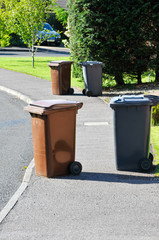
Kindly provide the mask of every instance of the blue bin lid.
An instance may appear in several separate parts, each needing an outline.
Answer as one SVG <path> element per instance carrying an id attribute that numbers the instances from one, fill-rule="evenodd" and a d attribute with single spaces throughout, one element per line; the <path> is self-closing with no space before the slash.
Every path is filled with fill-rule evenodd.
<path id="1" fill-rule="evenodd" d="M 123 95 L 121 96 L 115 97 L 111 99 L 110 106 L 110 107 L 121 106 L 137 105 L 153 105 L 153 102 L 148 98 L 143 95 Z"/>

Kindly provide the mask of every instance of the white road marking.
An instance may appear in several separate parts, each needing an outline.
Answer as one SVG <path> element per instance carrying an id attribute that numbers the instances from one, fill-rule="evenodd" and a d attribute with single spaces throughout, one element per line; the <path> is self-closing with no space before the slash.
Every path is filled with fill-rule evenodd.
<path id="1" fill-rule="evenodd" d="M 15 205 L 17 202 L 19 198 L 23 193 L 27 187 L 31 177 L 32 171 L 34 167 L 34 158 L 30 163 L 26 170 L 25 174 L 23 178 L 23 180 L 19 188 L 18 189 L 11 198 L 2 210 L 1 209 L 0 216 L 0 222 L 1 224 L 4 219 Z"/>

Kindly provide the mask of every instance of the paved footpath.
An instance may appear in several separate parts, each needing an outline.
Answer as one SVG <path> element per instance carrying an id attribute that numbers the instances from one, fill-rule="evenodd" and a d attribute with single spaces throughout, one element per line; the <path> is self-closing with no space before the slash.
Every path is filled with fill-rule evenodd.
<path id="1" fill-rule="evenodd" d="M 41 240 L 110 240 L 159 240 L 159 180 L 152 175 L 139 173 L 121 172 L 117 171 L 115 165 L 113 127 L 113 113 L 108 104 L 98 97 L 87 97 L 82 95 L 80 91 L 76 90 L 74 95 L 70 96 L 53 96 L 51 89 L 51 82 L 31 76 L 2 69 L 0 69 L 0 90 L 9 92 L 28 102 L 41 99 L 66 99 L 79 101 L 83 101 L 83 108 L 78 111 L 77 118 L 76 149 L 76 160 L 82 163 L 83 169 L 82 173 L 78 176 L 69 176 L 51 179 L 36 176 L 33 168 L 34 164 L 32 160 L 27 171 L 20 189 L 16 193 L 11 200 L 6 209 L 0 213 L 0 218 L 17 200 L 17 203 L 0 224 L 0 240 L 32 240 L 36 239 Z"/>

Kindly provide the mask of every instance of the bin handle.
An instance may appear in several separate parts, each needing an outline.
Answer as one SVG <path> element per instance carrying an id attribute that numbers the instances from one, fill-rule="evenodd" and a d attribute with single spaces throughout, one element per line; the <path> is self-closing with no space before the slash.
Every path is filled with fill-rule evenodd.
<path id="1" fill-rule="evenodd" d="M 55 104 L 51 107 L 45 110 L 59 109 L 65 109 L 77 107 L 78 109 L 82 108 L 83 104 L 84 103 L 80 102 L 73 105 L 74 104 L 70 104 L 70 106 L 69 107 L 67 103 L 67 105 L 63 104 Z"/>
<path id="2" fill-rule="evenodd" d="M 155 106 L 158 104 L 159 104 L 159 96 L 153 95 L 145 95 L 146 98 L 149 98 L 152 102 L 154 107 Z"/>

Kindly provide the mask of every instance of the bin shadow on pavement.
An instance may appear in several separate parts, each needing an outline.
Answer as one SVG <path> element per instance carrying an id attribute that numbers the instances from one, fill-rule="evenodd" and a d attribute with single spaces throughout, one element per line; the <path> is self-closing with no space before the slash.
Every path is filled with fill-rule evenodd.
<path id="1" fill-rule="evenodd" d="M 124 93 L 120 93 L 123 91 L 119 92 L 121 91 L 117 92 L 119 91 L 115 92 L 114 90 L 114 92 L 110 92 L 104 93 L 103 92 L 102 97 L 109 97 L 110 98 L 118 96 L 123 94 L 126 95 L 132 95 L 132 92 L 128 91 L 124 91 Z M 144 89 L 143 91 L 139 91 L 135 94 L 140 94 L 138 95 L 143 94 L 145 93 Z"/>
<path id="2" fill-rule="evenodd" d="M 109 173 L 105 173 L 87 172 L 82 172 L 80 175 L 76 176 L 68 175 L 70 176 L 60 177 L 60 179 L 76 180 L 87 181 L 108 182 L 121 183 L 136 184 L 154 184 L 159 183 L 159 177 L 147 176 L 138 176 L 122 174 Z"/>
<path id="3" fill-rule="evenodd" d="M 81 91 L 81 94 L 80 92 L 76 93 L 75 93 L 71 95 L 64 95 L 67 96 L 71 97 L 72 95 L 72 97 L 77 96 L 84 96 Z"/>

